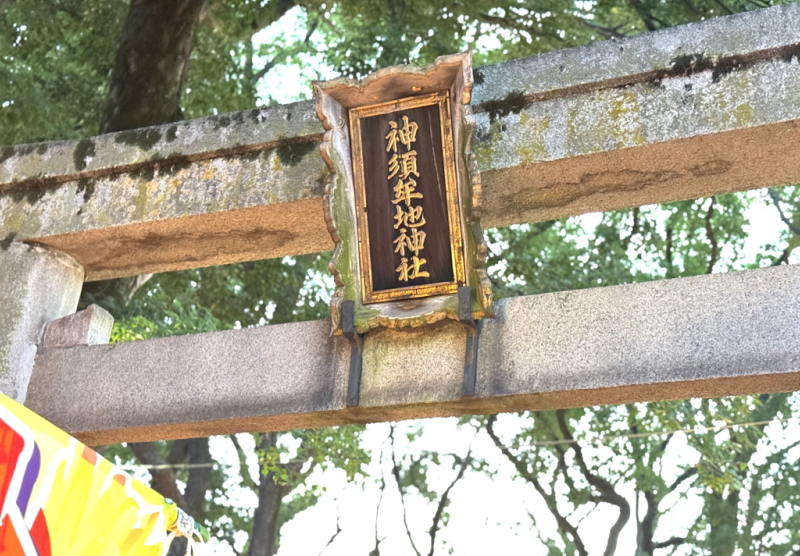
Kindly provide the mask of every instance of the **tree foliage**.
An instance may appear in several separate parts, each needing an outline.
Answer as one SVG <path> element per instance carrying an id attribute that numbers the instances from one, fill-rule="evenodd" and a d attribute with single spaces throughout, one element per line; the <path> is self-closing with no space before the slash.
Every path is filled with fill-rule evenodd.
<path id="1" fill-rule="evenodd" d="M 452 511 L 453 494 L 473 477 L 512 473 L 539 510 L 530 512 L 527 527 L 537 531 L 540 554 L 617 554 L 623 527 L 635 522 L 637 554 L 786 555 L 800 552 L 797 441 L 779 441 L 797 404 L 796 396 L 775 394 L 711 400 L 691 400 L 470 418 L 459 423 L 493 445 L 493 457 L 477 456 L 470 447 L 461 453 L 411 449 L 425 433 L 424 425 L 392 428 L 380 453 L 371 455 L 383 472 L 370 478 L 381 492 L 396 488 L 404 510 L 411 499 L 423 500 L 430 528 L 414 532 L 404 520 L 410 550 L 418 554 L 457 549 L 441 539 Z M 179 111 L 158 118 L 197 117 L 272 103 L 269 87 L 281 68 L 298 67 L 304 80 L 329 72 L 359 78 L 376 69 L 402 63 L 428 63 L 438 56 L 470 48 L 481 65 L 767 6 L 762 0 L 342 0 L 207 0 L 199 11 L 186 75 L 163 77 L 180 80 Z M 497 298 L 681 277 L 788 263 L 800 243 L 799 188 L 791 187 L 753 194 L 726 195 L 604 214 L 594 226 L 577 218 L 488 230 L 493 289 Z M 279 547 L 282 526 L 317 502 L 325 492 L 306 483 L 314 470 L 339 468 L 352 480 L 365 480 L 367 454 L 358 426 L 331 429 L 269 433 L 107 447 L 106 455 L 123 463 L 148 464 L 154 487 L 167 492 L 215 531 L 220 542 L 239 547 L 252 556 L 273 554 Z M 0 144 L 84 137 L 98 132 L 116 77 L 129 14 L 146 0 L 0 0 Z M 115 314 L 114 342 L 324 318 L 332 284 L 325 268 L 329 253 L 161 274 L 149 280 L 105 282 L 86 291 L 81 303 L 99 302 Z M 767 205 L 784 227 L 780 237 L 743 263 L 749 229 L 748 210 Z M 603 539 L 587 538 L 581 524 L 598 507 L 614 516 Z M 689 499 L 701 508 L 691 526 L 677 533 L 668 523 Z M 211 453 L 220 445 L 236 456 L 233 465 L 217 462 Z M 431 476 L 441 470 L 449 478 L 442 488 L 434 487 Z M 383 540 L 375 526 L 373 555 L 379 556 Z M 163 32 L 176 22 L 168 20 L 153 22 Z M 248 508 L 239 502 L 249 496 L 257 501 Z M 297 28 L 280 27 L 291 16 Z M 693 434 L 668 432 L 697 429 Z"/>

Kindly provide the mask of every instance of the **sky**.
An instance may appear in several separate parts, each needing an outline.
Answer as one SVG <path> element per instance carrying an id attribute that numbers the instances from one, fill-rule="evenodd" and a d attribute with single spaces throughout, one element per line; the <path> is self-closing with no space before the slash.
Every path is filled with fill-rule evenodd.
<path id="1" fill-rule="evenodd" d="M 424 434 L 410 447 L 404 440 L 406 431 L 414 431 L 420 422 L 397 423 L 397 454 L 436 451 L 464 456 L 471 445 L 474 458 L 483 458 L 496 473 L 491 477 L 481 474 L 469 474 L 452 490 L 449 523 L 437 536 L 437 554 L 448 554 L 441 541 L 453 549 L 452 553 L 465 556 L 495 554 L 500 546 L 506 554 L 546 555 L 547 551 L 540 541 L 529 515 L 533 515 L 540 530 L 554 534 L 557 525 L 542 500 L 530 484 L 514 479 L 514 470 L 502 456 L 484 431 L 477 435 L 468 427 L 458 429 L 456 418 L 424 420 Z M 387 483 L 377 520 L 382 556 L 406 556 L 414 554 L 406 535 L 398 490 L 392 478 L 387 441 L 390 424 L 380 423 L 367 426 L 363 445 L 374 457 L 367 469 L 368 478 L 350 484 L 341 470 L 312 473 L 308 484 L 322 485 L 327 490 L 319 503 L 283 526 L 279 556 L 349 556 L 369 553 L 374 547 L 376 514 L 380 493 L 379 484 L 382 473 Z M 781 230 L 774 208 L 764 202 L 754 202 L 748 213 L 751 224 L 741 263 L 753 262 L 764 244 L 774 243 Z M 660 521 L 657 540 L 684 534 L 703 507 L 698 499 L 682 500 L 677 493 L 663 503 L 671 508 Z M 616 508 L 602 505 L 582 520 L 579 529 L 591 555 L 602 554 L 610 527 L 618 515 Z M 215 437 L 211 444 L 213 458 L 229 468 L 231 497 L 239 504 L 255 508 L 257 501 L 255 494 L 238 488 L 238 459 L 227 438 Z M 428 554 L 430 542 L 427 534 L 436 505 L 425 501 L 419 496 L 408 496 L 407 501 L 408 522 L 420 553 Z M 670 454 L 661 472 L 669 481 L 677 477 L 683 468 L 698 461 L 698 454 L 687 445 L 686 434 L 678 432 L 672 442 Z M 776 449 L 800 438 L 800 422 L 791 420 L 785 433 L 778 425 L 767 430 Z M 428 479 L 435 491 L 442 492 L 456 475 L 453 466 L 448 464 L 433 469 Z M 621 534 L 617 554 L 635 553 L 636 524 L 631 518 Z M 588 232 L 597 226 L 602 214 L 592 213 L 578 217 Z M 233 555 L 232 551 L 213 544 L 200 550 L 199 555 Z M 498 431 L 515 430 L 516 415 L 505 415 L 498 422 Z M 243 434 L 238 437 L 246 450 L 251 451 L 254 445 L 251 435 Z M 251 476 L 257 477 L 256 457 L 251 452 L 249 464 Z M 763 460 L 771 451 L 762 448 L 755 461 Z M 622 490 L 634 508 L 633 492 Z M 337 519 L 342 532 L 328 545 L 337 528 Z M 237 549 L 244 547 L 246 535 L 242 533 Z M 799 448 L 794 450 L 794 458 L 800 458 Z M 602 444 L 589 449 L 605 450 Z M 752 192 L 755 199 L 762 193 Z M 800 396 L 794 402 L 800 406 Z"/>
<path id="2" fill-rule="evenodd" d="M 545 555 L 548 551 L 539 541 L 530 516 L 543 531 L 555 532 L 555 522 L 531 484 L 513 479 L 513 470 L 484 431 L 477 435 L 470 427 L 457 428 L 457 419 L 432 419 L 424 421 L 424 434 L 411 446 L 406 445 L 404 431 L 413 430 L 419 425 L 415 422 L 397 424 L 398 454 L 424 450 L 465 455 L 471 445 L 473 457 L 485 459 L 489 466 L 497 471 L 492 478 L 484 474 L 469 474 L 452 490 L 449 525 L 442 529 L 437 540 L 444 540 L 458 555 L 517 554 Z M 374 456 L 367 470 L 368 478 L 350 484 L 341 470 L 313 473 L 308 483 L 325 486 L 326 492 L 319 504 L 303 512 L 283 527 L 279 555 L 347 556 L 370 553 L 374 546 L 377 509 L 380 496 L 379 482 L 382 475 L 387 482 L 377 520 L 378 537 L 382 539 L 381 552 L 384 556 L 403 556 L 414 554 L 403 526 L 403 512 L 397 488 L 391 477 L 387 441 L 390 423 L 368 425 L 364 437 L 364 445 Z M 334 79 L 333 71 L 308 55 L 305 70 L 293 65 L 278 65 L 258 85 L 262 103 L 286 103 L 310 97 L 309 79 Z M 760 200 L 764 192 L 748 193 L 755 201 L 747 213 L 751 225 L 739 267 L 755 260 L 763 245 L 776 242 L 782 227 L 774 207 Z M 609 528 L 617 516 L 617 509 L 602 505 L 584 518 L 579 529 L 591 554 L 602 554 Z M 230 476 L 229 496 L 240 504 L 254 508 L 257 503 L 256 495 L 237 486 L 238 459 L 229 440 L 217 436 L 211 441 L 212 456 L 228 468 Z M 697 499 L 683 500 L 676 494 L 664 503 L 672 509 L 662 518 L 658 535 L 680 535 L 696 518 L 701 506 Z M 430 542 L 427 532 L 436 506 L 412 495 L 408 500 L 408 521 L 419 551 L 428 555 Z M 281 37 L 302 41 L 304 33 L 301 9 L 295 8 L 276 24 L 256 34 L 256 43 L 269 44 Z M 677 433 L 671 444 L 671 455 L 660 472 L 666 477 L 676 478 L 684 466 L 696 463 L 698 455 L 688 446 L 685 433 Z M 429 479 L 439 493 L 452 481 L 456 472 L 450 464 L 432 470 Z M 785 435 L 778 426 L 768 430 L 770 437 L 779 446 L 800 437 L 800 423 L 791 421 Z M 617 554 L 633 554 L 635 550 L 635 520 L 631 518 L 621 535 Z M 238 438 L 250 455 L 250 474 L 257 479 L 257 465 L 252 437 L 244 433 Z M 592 213 L 577 217 L 586 231 L 590 232 L 599 224 L 602 213 Z M 214 544 L 198 549 L 198 554 L 234 555 L 231 551 Z M 517 416 L 507 415 L 498 420 L 498 431 L 513 430 Z M 139 469 L 133 472 L 147 483 L 147 471 Z M 243 534 L 237 543 L 237 550 L 241 550 L 247 537 Z M 328 545 L 337 528 L 337 519 L 342 532 Z M 607 448 L 600 444 L 588 449 L 601 451 Z M 633 493 L 623 492 L 633 505 Z M 448 553 L 440 545 L 436 554 Z M 763 449 L 757 458 L 766 457 Z"/>
<path id="3" fill-rule="evenodd" d="M 501 546 L 503 553 L 544 555 L 548 552 L 539 541 L 529 515 L 533 514 L 539 528 L 553 535 L 556 523 L 531 485 L 513 478 L 513 469 L 501 456 L 485 432 L 476 435 L 470 427 L 458 428 L 456 418 L 424 420 L 424 434 L 412 446 L 404 441 L 405 432 L 417 429 L 418 422 L 396 423 L 397 454 L 436 451 L 464 456 L 471 446 L 473 457 L 483 459 L 496 471 L 493 477 L 483 474 L 468 474 L 451 492 L 450 521 L 437 538 L 437 554 L 446 554 L 442 539 L 457 554 L 465 556 L 495 554 Z M 383 556 L 405 556 L 413 553 L 403 525 L 403 513 L 397 488 L 391 477 L 388 436 L 390 424 L 381 423 L 367 426 L 363 445 L 375 455 L 366 470 L 369 477 L 360 482 L 348 483 L 343 471 L 337 470 L 313 473 L 307 484 L 323 485 L 327 491 L 317 505 L 303 512 L 283 527 L 279 555 L 344 556 L 369 553 L 374 547 L 376 515 L 380 493 L 381 472 L 387 483 L 377 520 Z M 701 510 L 700 501 L 690 498 L 683 501 L 677 493 L 665 499 L 662 507 L 670 508 L 659 522 L 659 540 L 684 533 Z M 579 530 L 591 555 L 602 554 L 610 527 L 617 516 L 617 509 L 601 505 L 580 522 Z M 242 505 L 256 508 L 256 495 L 238 488 L 238 458 L 225 437 L 214 437 L 211 444 L 212 456 L 227 468 L 231 477 L 229 495 Z M 436 506 L 417 496 L 406 498 L 409 525 L 420 553 L 428 554 L 430 543 L 427 533 Z M 671 454 L 660 473 L 669 481 L 674 480 L 686 465 L 695 465 L 699 456 L 686 444 L 687 433 L 676 433 L 670 447 Z M 778 449 L 800 438 L 800 422 L 793 420 L 785 431 L 774 425 L 766 431 Z M 452 481 L 456 472 L 450 465 L 435 468 L 428 478 L 435 491 L 442 492 Z M 620 536 L 617 554 L 633 554 L 635 550 L 635 521 L 631 518 Z M 498 420 L 497 433 L 515 430 L 520 420 L 516 415 L 504 415 Z M 212 543 L 199 549 L 198 555 L 233 554 L 230 550 Z M 242 433 L 238 439 L 249 453 L 254 446 L 251 436 Z M 609 450 L 601 442 L 584 448 L 586 452 Z M 256 477 L 257 467 L 255 456 L 251 453 L 249 464 L 251 476 Z M 753 461 L 760 464 L 771 451 L 762 449 Z M 621 492 L 633 506 L 633 493 L 622 488 Z M 337 521 L 342 532 L 328 545 L 337 528 Z M 242 535 L 237 550 L 243 547 L 247 535 Z M 141 479 L 147 480 L 147 473 L 140 469 Z M 800 457 L 799 447 L 793 457 Z M 383 449 L 383 464 L 379 461 Z"/>

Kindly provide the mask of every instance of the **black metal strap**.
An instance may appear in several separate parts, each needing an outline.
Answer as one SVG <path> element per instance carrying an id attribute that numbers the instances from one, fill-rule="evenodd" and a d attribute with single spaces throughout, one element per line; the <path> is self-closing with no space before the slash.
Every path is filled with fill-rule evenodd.
<path id="1" fill-rule="evenodd" d="M 344 300 L 341 305 L 341 318 L 343 335 L 348 339 L 351 347 L 349 374 L 346 403 L 347 407 L 353 407 L 358 406 L 360 397 L 360 391 L 362 371 L 363 349 L 363 337 L 355 331 L 354 316 L 355 303 L 351 300 Z"/>
<path id="2" fill-rule="evenodd" d="M 465 327 L 466 333 L 466 348 L 464 364 L 464 376 L 462 386 L 462 397 L 473 397 L 476 391 L 477 377 L 477 363 L 478 349 L 481 326 L 481 322 L 473 319 L 472 308 L 472 304 L 473 288 L 469 286 L 462 286 L 458 288 L 459 312 L 459 321 Z"/>

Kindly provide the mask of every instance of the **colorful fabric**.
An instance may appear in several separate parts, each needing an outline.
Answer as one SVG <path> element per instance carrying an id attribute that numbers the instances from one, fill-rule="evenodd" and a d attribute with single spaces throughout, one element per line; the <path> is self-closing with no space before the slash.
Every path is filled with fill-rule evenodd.
<path id="1" fill-rule="evenodd" d="M 178 518 L 178 507 L 153 490 L 145 486 L 89 448 L 36 414 L 0 393 L 0 554 L 11 556 L 161 556 L 166 553 Z"/>

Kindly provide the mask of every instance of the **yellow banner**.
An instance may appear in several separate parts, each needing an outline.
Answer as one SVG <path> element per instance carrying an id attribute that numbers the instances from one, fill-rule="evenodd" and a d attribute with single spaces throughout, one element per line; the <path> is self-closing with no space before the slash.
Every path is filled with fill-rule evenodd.
<path id="1" fill-rule="evenodd" d="M 176 505 L 148 487 L 135 480 L 118 467 L 41 417 L 4 395 L 0 395 L 0 554 L 15 556 L 162 556 L 168 550 L 172 532 L 178 527 L 179 510 Z"/>

